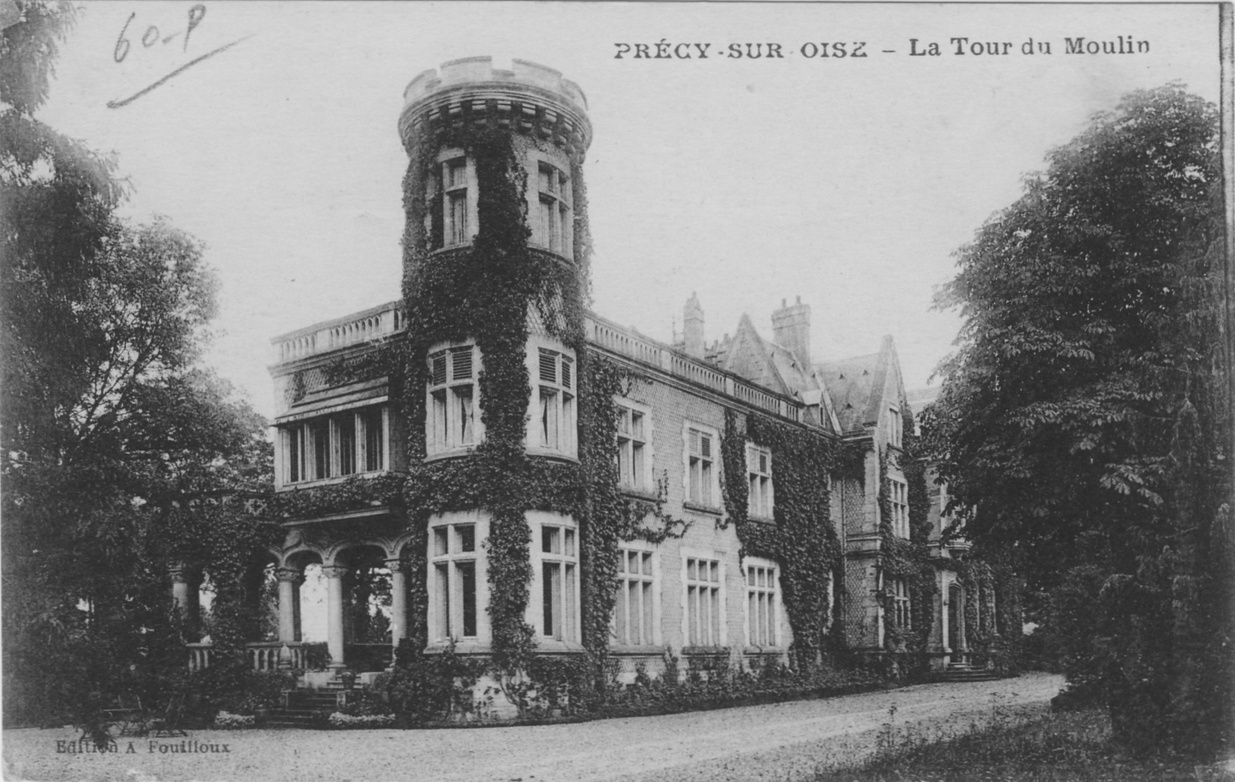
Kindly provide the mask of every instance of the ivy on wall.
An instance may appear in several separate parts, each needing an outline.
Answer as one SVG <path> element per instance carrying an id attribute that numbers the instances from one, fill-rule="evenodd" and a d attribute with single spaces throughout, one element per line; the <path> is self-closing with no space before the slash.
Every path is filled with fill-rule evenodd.
<path id="1" fill-rule="evenodd" d="M 932 531 L 929 516 L 930 501 L 925 479 L 925 464 L 919 454 L 919 444 L 909 406 L 902 400 L 902 446 L 897 453 L 885 448 L 879 451 L 880 481 L 878 492 L 878 503 L 880 514 L 881 561 L 884 577 L 884 587 L 879 597 L 884 609 L 884 648 L 890 652 L 907 654 L 906 662 L 913 668 L 924 669 L 926 662 L 925 655 L 934 618 L 934 601 L 937 591 L 936 570 L 929 553 L 929 539 Z M 906 481 L 910 536 L 907 540 L 894 535 L 889 466 L 894 458 Z M 909 589 L 911 622 L 910 628 L 897 628 L 889 618 L 893 616 L 892 594 L 888 582 L 892 578 L 903 579 Z"/>
<path id="2" fill-rule="evenodd" d="M 753 412 L 741 417 L 735 411 L 727 410 L 721 448 L 724 477 L 722 491 L 726 511 L 740 541 L 742 554 L 775 560 L 779 566 L 783 602 L 794 636 L 793 651 L 800 665 L 816 661 L 823 647 L 830 609 L 827 591 L 832 574 L 843 553 L 831 518 L 829 476 L 838 464 L 838 449 L 827 437 Z M 775 497 L 774 524 L 749 520 L 746 445 L 748 441 L 771 451 Z"/>
<path id="3" fill-rule="evenodd" d="M 410 547 L 414 572 L 409 598 L 409 635 L 423 646 L 428 641 L 424 618 L 427 613 L 427 524 L 430 517 L 448 511 L 484 510 L 490 519 L 487 553 L 493 662 L 502 672 L 527 671 L 535 644 L 534 630 L 525 621 L 532 575 L 529 550 L 533 538 L 526 512 L 538 510 L 567 514 L 580 524 L 582 645 L 603 664 L 614 600 L 619 543 L 627 539 L 680 534 L 682 523 L 663 515 L 659 502 L 643 502 L 622 496 L 617 488 L 615 396 L 625 393 L 635 381 L 631 373 L 603 357 L 585 350 L 584 322 L 591 243 L 586 217 L 586 190 L 578 153 L 570 156 L 575 220 L 573 265 L 529 246 L 525 219 L 526 157 L 529 148 L 547 143 L 489 126 L 457 125 L 423 133 L 409 150 L 410 161 L 404 184 L 406 221 L 404 295 L 408 316 L 407 338 L 401 346 L 404 370 L 403 413 L 408 421 L 406 503 L 415 537 Z M 485 438 L 468 455 L 425 463 L 425 389 L 428 348 L 437 342 L 473 339 L 481 352 L 483 369 L 477 381 Z M 530 315 L 577 356 L 578 462 L 529 456 L 524 449 L 526 418 L 532 386 L 524 361 Z M 440 148 L 461 148 L 476 169 L 479 225 L 471 246 L 441 249 L 441 197 L 425 195 Z"/>

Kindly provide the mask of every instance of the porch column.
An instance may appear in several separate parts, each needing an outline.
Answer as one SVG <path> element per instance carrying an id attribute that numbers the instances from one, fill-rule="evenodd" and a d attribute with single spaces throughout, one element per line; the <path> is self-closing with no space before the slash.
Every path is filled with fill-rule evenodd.
<path id="1" fill-rule="evenodd" d="M 321 570 L 327 584 L 327 637 L 328 649 L 331 659 L 329 667 L 337 670 L 345 667 L 344 654 L 343 578 L 349 570 L 345 566 L 323 566 Z"/>
<path id="2" fill-rule="evenodd" d="M 406 634 L 407 609 L 406 592 L 407 563 L 400 559 L 390 559 L 385 563 L 391 575 L 391 639 L 392 647 L 397 649 L 400 641 Z"/>
<path id="3" fill-rule="evenodd" d="M 296 616 L 299 599 L 299 588 L 304 579 L 302 572 L 298 569 L 292 568 L 280 568 L 276 571 L 279 587 L 279 598 L 278 602 L 279 618 L 279 641 L 286 643 L 298 641 Z"/>

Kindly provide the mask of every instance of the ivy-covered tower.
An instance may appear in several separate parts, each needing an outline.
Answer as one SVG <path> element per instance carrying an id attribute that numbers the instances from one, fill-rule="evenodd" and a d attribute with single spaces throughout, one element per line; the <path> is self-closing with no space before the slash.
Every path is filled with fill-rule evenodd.
<path id="1" fill-rule="evenodd" d="M 425 560 L 412 589 L 409 635 L 430 649 L 454 642 L 459 651 L 493 652 L 499 663 L 518 663 L 532 650 L 563 652 L 582 650 L 584 472 L 580 465 L 580 408 L 589 246 L 582 164 L 592 135 L 583 92 L 554 69 L 515 59 L 510 70 L 495 69 L 488 56 L 455 60 L 417 76 L 407 87 L 398 127 L 410 160 L 403 186 L 405 214 L 403 295 L 407 308 L 403 402 L 408 434 L 408 519 Z"/>

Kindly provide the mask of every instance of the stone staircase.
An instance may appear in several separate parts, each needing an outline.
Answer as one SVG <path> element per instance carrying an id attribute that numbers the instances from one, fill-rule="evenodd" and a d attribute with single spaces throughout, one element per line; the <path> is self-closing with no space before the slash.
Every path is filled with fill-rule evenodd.
<path id="1" fill-rule="evenodd" d="M 945 682 L 959 682 L 990 681 L 998 679 L 993 671 L 987 668 L 976 668 L 967 662 L 951 662 L 939 676 L 939 680 Z"/>
<path id="2" fill-rule="evenodd" d="M 321 718 L 315 715 L 323 713 L 328 715 L 338 710 L 338 694 L 343 691 L 342 684 L 335 685 L 332 681 L 332 686 L 325 689 L 297 689 L 286 692 L 286 707 L 271 710 L 265 722 L 265 727 L 276 728 L 309 728 L 321 725 Z"/>

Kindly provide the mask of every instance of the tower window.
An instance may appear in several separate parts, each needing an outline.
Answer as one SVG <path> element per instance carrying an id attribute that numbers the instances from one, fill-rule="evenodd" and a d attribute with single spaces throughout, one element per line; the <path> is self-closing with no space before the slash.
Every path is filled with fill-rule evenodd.
<path id="1" fill-rule="evenodd" d="M 479 441 L 478 416 L 476 412 L 476 349 L 474 344 L 431 352 L 428 357 L 429 370 L 426 433 L 426 451 L 431 455 L 469 447 Z"/>
<path id="2" fill-rule="evenodd" d="M 565 353 L 540 347 L 537 354 L 537 406 L 534 412 L 534 422 L 533 444 L 543 449 L 571 455 L 576 453 L 575 429 L 576 423 L 575 400 L 576 396 L 574 359 Z"/>
<path id="3" fill-rule="evenodd" d="M 461 157 L 449 160 L 443 163 L 444 200 L 445 216 L 444 241 L 447 246 L 468 243 L 471 238 L 468 223 L 468 195 L 466 159 Z"/>
<path id="4" fill-rule="evenodd" d="M 573 257 L 573 245 L 571 195 L 570 177 L 562 170 L 543 160 L 537 162 L 536 178 L 537 186 L 537 199 L 533 206 L 532 243 L 566 257 Z"/>
<path id="5" fill-rule="evenodd" d="M 477 586 L 477 573 L 478 553 L 476 524 L 445 524 L 433 527 L 429 551 L 434 575 L 431 583 L 432 633 L 434 641 L 476 637 L 478 633 Z"/>

